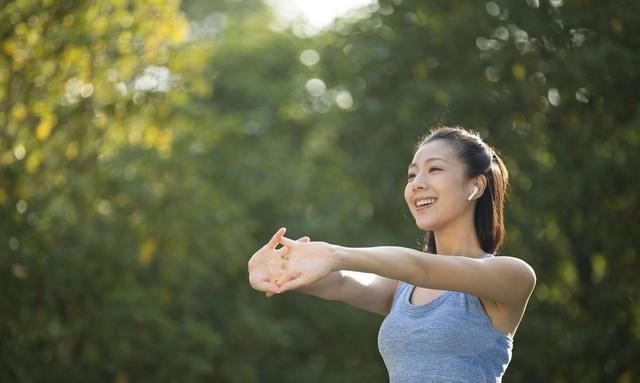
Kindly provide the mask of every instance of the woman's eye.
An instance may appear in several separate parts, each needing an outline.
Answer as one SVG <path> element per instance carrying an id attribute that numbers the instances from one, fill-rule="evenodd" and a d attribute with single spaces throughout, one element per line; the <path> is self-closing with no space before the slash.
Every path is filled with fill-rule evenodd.
<path id="1" fill-rule="evenodd" d="M 429 172 L 438 171 L 442 170 L 439 168 L 433 167 L 429 169 Z"/>
<path id="2" fill-rule="evenodd" d="M 415 174 L 409 174 L 408 176 L 408 180 L 413 180 L 411 179 L 415 178 Z"/>

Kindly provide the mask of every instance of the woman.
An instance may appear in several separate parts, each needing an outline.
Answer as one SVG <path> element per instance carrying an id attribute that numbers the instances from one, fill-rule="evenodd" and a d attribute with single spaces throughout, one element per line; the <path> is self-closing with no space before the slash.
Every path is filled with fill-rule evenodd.
<path id="1" fill-rule="evenodd" d="M 380 328 L 378 342 L 391 382 L 499 382 L 511 358 L 513 339 L 536 281 L 534 270 L 522 260 L 506 256 L 494 257 L 504 237 L 503 207 L 508 179 L 508 173 L 501 159 L 478 135 L 459 128 L 435 129 L 420 142 L 409 167 L 404 197 L 418 227 L 426 232 L 424 252 L 400 247 L 349 248 L 322 242 L 312 242 L 306 237 L 296 241 L 284 237 L 285 228 L 278 230 L 270 242 L 253 255 L 249 263 L 250 283 L 256 289 L 271 295 L 291 290 L 297 290 L 326 299 L 341 301 L 386 316 Z M 349 271 L 372 273 L 374 279 L 364 284 Z"/>

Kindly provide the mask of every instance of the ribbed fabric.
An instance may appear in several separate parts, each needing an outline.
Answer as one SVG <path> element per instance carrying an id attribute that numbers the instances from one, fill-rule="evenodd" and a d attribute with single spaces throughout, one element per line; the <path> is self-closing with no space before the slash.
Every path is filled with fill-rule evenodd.
<path id="1" fill-rule="evenodd" d="M 510 360 L 513 345 L 511 339 L 493 327 L 478 298 L 461 292 L 448 291 L 424 305 L 414 305 L 409 302 L 414 286 L 401 281 L 394 295 L 391 311 L 381 325 L 378 336 L 378 346 L 389 374 L 390 383 L 461 382 L 500 382 Z M 491 257 L 490 253 L 482 257 Z"/>

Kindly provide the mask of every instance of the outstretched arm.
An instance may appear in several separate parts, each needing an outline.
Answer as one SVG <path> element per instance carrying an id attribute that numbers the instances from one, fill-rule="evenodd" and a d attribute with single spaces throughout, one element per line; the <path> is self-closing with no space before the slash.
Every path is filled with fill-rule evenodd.
<path id="1" fill-rule="evenodd" d="M 397 286 L 398 281 L 372 274 L 344 270 L 342 271 L 333 271 L 327 276 L 313 283 L 297 288 L 297 291 L 316 296 L 326 300 L 339 301 L 367 311 L 382 315 L 387 315 L 390 310 L 393 296 Z"/>
<path id="2" fill-rule="evenodd" d="M 371 274 L 360 273 L 351 271 L 335 271 L 329 273 L 324 277 L 300 287 L 298 291 L 327 300 L 340 301 L 371 312 L 386 315 L 390 309 L 392 297 L 397 285 L 397 281 Z M 269 242 L 254 254 L 249 262 L 249 277 L 250 283 L 254 289 L 265 292 L 268 297 L 272 296 L 283 281 L 283 274 L 287 268 L 290 248 L 285 246 L 277 250 L 277 246 L 285 232 L 285 228 L 281 228 L 274 235 Z M 298 239 L 299 244 L 310 242 L 307 236 Z"/>
<path id="3" fill-rule="evenodd" d="M 350 270 L 376 274 L 394 280 L 401 280 L 422 287 L 441 290 L 453 290 L 467 293 L 515 308 L 524 306 L 535 284 L 535 274 L 530 266 L 523 261 L 512 257 L 497 257 L 478 259 L 456 256 L 428 255 L 416 250 L 399 247 L 348 248 L 321 242 L 313 242 L 301 244 L 282 237 L 280 242 L 290 248 L 289 258 L 290 262 L 278 292 L 295 289 L 313 282 L 336 270 Z"/>
<path id="4" fill-rule="evenodd" d="M 389 314 L 392 298 L 398 282 L 378 275 L 348 271 L 334 271 L 312 283 L 308 284 L 297 289 L 298 291 L 327 300 L 343 302 L 367 311 L 383 315 Z M 249 262 L 249 272 L 251 284 L 256 290 L 264 291 L 268 297 L 272 296 L 282 282 L 283 274 L 287 267 L 290 247 L 286 246 L 276 250 L 276 248 L 285 232 L 285 228 L 280 228 L 273 236 L 269 242 L 261 249 L 256 252 Z M 296 241 L 305 243 L 309 242 L 309 237 L 304 236 Z"/>

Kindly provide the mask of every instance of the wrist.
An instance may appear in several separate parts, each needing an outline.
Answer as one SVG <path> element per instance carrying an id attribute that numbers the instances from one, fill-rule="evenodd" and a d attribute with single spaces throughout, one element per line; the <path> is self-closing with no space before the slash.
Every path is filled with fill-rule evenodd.
<path id="1" fill-rule="evenodd" d="M 331 271 L 339 271 L 343 269 L 344 259 L 344 250 L 341 246 L 332 244 L 331 247 L 330 260 L 331 258 Z"/>

